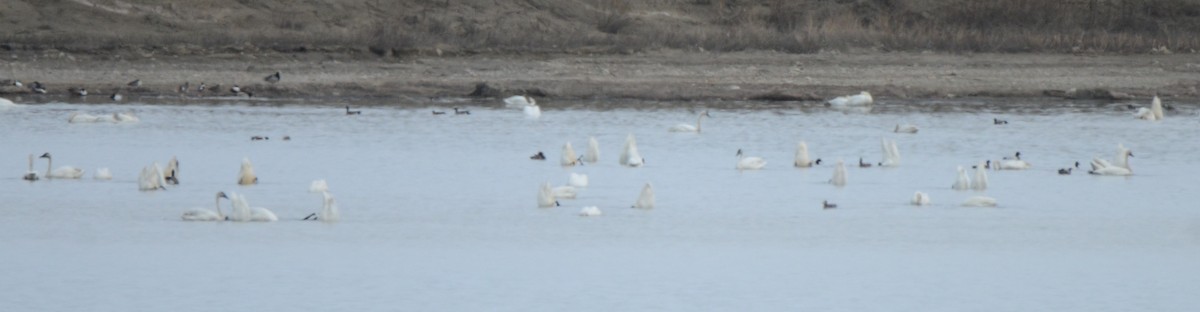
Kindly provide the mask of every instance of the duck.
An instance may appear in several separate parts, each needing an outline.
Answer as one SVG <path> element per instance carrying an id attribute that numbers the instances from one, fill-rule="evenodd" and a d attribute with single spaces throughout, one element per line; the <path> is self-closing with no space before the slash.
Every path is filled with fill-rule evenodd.
<path id="1" fill-rule="evenodd" d="M 669 132 L 688 132 L 701 133 L 701 123 L 704 117 L 711 117 L 708 110 L 706 110 L 699 114 L 696 125 L 684 124 L 682 123 L 669 128 Z"/>
<path id="2" fill-rule="evenodd" d="M 914 125 L 908 124 L 903 125 L 897 124 L 894 129 L 893 133 L 908 133 L 913 134 L 918 133 L 919 129 L 918 127 Z"/>
<path id="3" fill-rule="evenodd" d="M 202 82 L 201 82 L 197 89 L 197 93 L 199 94 L 203 92 L 207 89 L 207 87 L 206 83 Z"/>
<path id="4" fill-rule="evenodd" d="M 30 90 L 35 93 L 40 94 L 44 94 L 48 93 L 46 88 L 43 84 L 38 81 L 34 81 L 33 83 L 29 85 Z"/>
<path id="5" fill-rule="evenodd" d="M 1074 169 L 1069 167 L 1067 168 L 1062 168 L 1058 169 L 1057 173 L 1060 175 L 1069 175 L 1072 173 L 1072 169 Z"/>
<path id="6" fill-rule="evenodd" d="M 546 158 L 543 152 L 540 151 L 535 154 L 531 156 L 530 155 L 530 159 L 535 160 L 545 160 Z"/>
<path id="7" fill-rule="evenodd" d="M 460 108 L 455 107 L 454 109 L 455 115 L 469 115 L 471 114 L 469 110 L 460 110 Z"/>
<path id="8" fill-rule="evenodd" d="M 354 111 L 350 110 L 350 108 L 347 104 L 345 107 L 345 114 L 348 115 L 360 115 L 362 114 L 361 110 Z"/>
<path id="9" fill-rule="evenodd" d="M 828 200 L 823 200 L 822 204 L 822 208 L 825 209 L 833 209 L 838 207 L 837 204 L 826 201 Z"/>
<path id="10" fill-rule="evenodd" d="M 279 82 L 281 79 L 281 73 L 278 71 L 273 74 L 264 77 L 264 81 L 268 82 L 273 84 Z"/>
<path id="11" fill-rule="evenodd" d="M 995 118 L 993 118 L 993 124 L 996 125 L 1004 125 L 1008 124 L 1008 121 L 1006 120 L 1002 120 Z"/>
<path id="12" fill-rule="evenodd" d="M 230 88 L 231 93 L 235 94 L 233 95 L 238 95 L 243 92 L 239 85 L 235 84 Z"/>
<path id="13" fill-rule="evenodd" d="M 76 89 L 72 89 L 72 93 L 77 96 L 82 97 L 84 97 L 88 95 L 88 90 L 87 92 L 86 88 L 80 88 Z"/>
<path id="14" fill-rule="evenodd" d="M 136 79 L 127 83 L 127 86 L 132 87 L 139 87 L 142 85 L 142 81 L 140 79 Z"/>
<path id="15" fill-rule="evenodd" d="M 929 205 L 931 201 L 929 196 L 923 192 L 917 191 L 914 195 L 910 202 L 913 205 L 918 206 L 922 206 Z"/>
<path id="16" fill-rule="evenodd" d="M 738 161 L 736 165 L 736 169 L 741 170 L 756 170 L 761 169 L 765 166 L 767 162 L 761 157 L 749 157 L 744 155 L 741 149 L 738 149 L 736 153 L 736 157 L 738 157 Z"/>
<path id="17" fill-rule="evenodd" d="M 190 84 L 189 82 L 185 82 L 185 83 L 180 85 L 178 88 L 178 92 L 181 93 L 186 94 L 190 88 Z"/>
<path id="18" fill-rule="evenodd" d="M 265 136 L 252 136 L 251 139 L 253 141 L 269 140 L 269 137 Z"/>
<path id="19" fill-rule="evenodd" d="M 445 115 L 446 113 L 447 112 L 443 111 L 432 110 L 432 115 Z"/>
<path id="20" fill-rule="evenodd" d="M 859 164 L 858 164 L 860 168 L 869 168 L 873 166 L 871 163 L 868 163 L 864 162 L 862 157 L 860 157 L 859 162 Z"/>
<path id="21" fill-rule="evenodd" d="M 120 101 L 124 98 L 123 97 L 119 92 L 113 92 L 110 96 L 110 100 L 115 101 Z"/>

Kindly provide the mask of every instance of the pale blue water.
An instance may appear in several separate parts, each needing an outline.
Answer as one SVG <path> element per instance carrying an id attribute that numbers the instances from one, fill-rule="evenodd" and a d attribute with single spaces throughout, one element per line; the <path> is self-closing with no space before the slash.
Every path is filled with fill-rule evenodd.
<path id="1" fill-rule="evenodd" d="M 344 116 L 341 104 L 285 101 L 99 105 L 43 104 L 0 110 L 0 248 L 0 302 L 11 310 L 376 310 L 603 311 L 626 310 L 965 310 L 1188 311 L 1200 304 L 1192 289 L 1200 280 L 1200 206 L 1196 205 L 1200 122 L 1193 103 L 1180 103 L 1159 123 L 1136 120 L 1117 103 L 1013 103 L 1007 100 L 882 103 L 871 114 L 843 113 L 815 105 L 756 103 L 547 102 L 538 121 L 494 103 L 452 99 L 430 105 L 362 106 L 363 116 Z M 274 223 L 188 223 L 178 219 L 187 208 L 211 208 L 216 191 L 244 193 L 251 204 L 271 209 L 284 220 Z M 1035 166 L 1029 171 L 991 171 L 989 191 L 951 191 L 955 168 L 1017 152 Z M 1133 150 L 1133 177 L 1059 176 L 1055 170 L 1099 156 L 1111 159 L 1119 142 Z M 896 139 L 903 159 L 898 168 L 849 168 L 849 185 L 840 189 L 826 183 L 836 159 L 880 161 L 880 138 Z M 53 153 L 55 166 L 72 165 L 88 170 L 85 179 L 22 181 L 27 154 Z M 137 171 L 155 161 L 163 164 L 174 155 L 181 161 L 180 185 L 158 193 L 137 191 Z M 538 184 L 564 185 L 570 171 L 589 174 L 591 185 L 558 208 L 536 208 Z M 309 181 L 326 178 L 341 208 L 343 222 L 332 224 L 295 221 L 321 208 L 321 196 L 306 192 Z M 557 165 L 562 145 L 569 140 L 581 154 L 590 135 L 600 140 L 602 152 L 599 164 L 568 168 Z M 102 113 L 132 111 L 142 119 L 138 124 L 68 124 L 71 111 Z M 646 167 L 618 167 L 619 149 L 628 133 L 636 134 Z M 809 169 L 792 168 L 792 156 L 799 140 L 828 164 Z M 648 211 L 628 209 L 646 181 L 655 185 L 659 207 Z M 738 148 L 769 161 L 765 170 L 737 172 L 734 154 Z M 242 157 L 253 160 L 261 184 L 242 188 L 234 183 Z M 703 107 L 712 111 L 699 135 L 666 132 L 671 125 L 693 122 Z M 960 208 L 965 198 L 983 194 L 999 199 L 998 208 Z M 907 200 L 918 190 L 931 194 L 933 206 L 912 207 Z M 472 110 L 470 116 L 432 116 L 430 109 L 450 111 L 456 105 Z M 897 122 L 921 126 L 919 135 L 890 133 Z M 96 167 L 109 167 L 116 178 L 110 182 L 91 179 Z M 602 208 L 602 217 L 577 217 L 581 206 Z M 540 150 L 551 159 L 535 162 L 527 157 Z M 823 199 L 839 204 L 838 210 L 821 210 Z M 1008 119 L 1009 126 L 992 126 L 992 118 Z M 253 135 L 270 136 L 270 141 L 249 141 Z"/>

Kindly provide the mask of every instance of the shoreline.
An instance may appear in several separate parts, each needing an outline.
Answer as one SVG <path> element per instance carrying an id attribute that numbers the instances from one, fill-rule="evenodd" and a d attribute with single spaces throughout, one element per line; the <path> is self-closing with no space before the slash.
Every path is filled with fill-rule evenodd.
<path id="1" fill-rule="evenodd" d="M 128 98 L 184 97 L 177 88 L 186 81 L 192 88 L 185 97 L 233 96 L 228 90 L 234 83 L 262 98 L 361 98 L 367 100 L 454 98 L 500 98 L 520 93 L 558 100 L 613 99 L 660 101 L 740 100 L 745 101 L 818 101 L 866 90 L 879 99 L 1028 98 L 1134 101 L 1158 95 L 1166 99 L 1200 99 L 1200 63 L 1191 55 L 952 54 L 924 53 L 841 53 L 795 54 L 768 52 L 708 53 L 669 50 L 627 55 L 587 54 L 427 56 L 387 59 L 340 53 L 298 53 L 218 54 L 203 56 L 81 55 L 52 51 L 6 55 L 0 69 L 0 80 L 17 79 L 27 84 L 37 80 L 48 86 L 48 94 L 39 95 L 11 85 L 0 87 L 0 96 L 25 102 L 65 101 L 70 102 L 108 102 L 108 95 L 117 90 Z M 284 78 L 274 85 L 263 80 L 264 76 L 280 70 Z M 68 88 L 87 88 L 89 96 L 83 99 L 70 95 Z M 203 81 L 211 88 L 200 96 L 194 89 Z M 142 87 L 126 87 L 127 82 L 141 78 Z"/>

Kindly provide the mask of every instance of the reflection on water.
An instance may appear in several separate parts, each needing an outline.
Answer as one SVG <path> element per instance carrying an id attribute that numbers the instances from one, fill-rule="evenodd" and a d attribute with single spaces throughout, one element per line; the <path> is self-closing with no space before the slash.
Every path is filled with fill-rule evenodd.
<path id="1" fill-rule="evenodd" d="M 0 112 L 0 198 L 4 199 L 0 236 L 8 262 L 0 299 L 21 309 L 88 310 L 253 308 L 278 310 L 335 305 L 351 309 L 460 310 L 570 310 L 659 309 L 674 310 L 799 307 L 854 310 L 959 309 L 981 305 L 1019 309 L 1052 305 L 1177 310 L 1193 301 L 1187 287 L 1200 281 L 1192 265 L 1200 242 L 1200 213 L 1191 200 L 1200 171 L 1192 165 L 1200 145 L 1193 137 L 1200 122 L 1189 105 L 1179 104 L 1161 123 L 1134 120 L 1124 103 L 1022 103 L 1009 100 L 884 101 L 867 114 L 836 112 L 817 104 L 746 102 L 636 102 L 617 100 L 542 103 L 544 116 L 535 121 L 496 102 L 442 99 L 415 103 L 359 103 L 363 116 L 345 116 L 342 101 L 323 103 L 282 101 L 104 105 L 38 104 Z M 216 191 L 243 193 L 252 205 L 272 209 L 282 220 L 273 224 L 185 223 L 178 219 L 189 208 L 211 208 Z M 950 190 L 958 167 L 1018 152 L 1034 166 L 1028 171 L 990 171 L 990 188 L 984 192 Z M 1118 142 L 1134 150 L 1133 177 L 1059 176 L 1055 170 L 1099 156 L 1111 158 Z M 71 165 L 88 170 L 84 180 L 23 182 L 28 154 L 54 153 L 54 166 Z M 163 164 L 173 156 L 179 157 L 181 185 L 160 192 L 138 192 L 137 171 L 155 161 Z M 895 140 L 902 158 L 898 168 L 848 168 L 848 184 L 840 189 L 828 184 L 836 160 L 879 162 L 883 138 Z M 590 185 L 558 208 L 536 208 L 539 184 L 565 185 L 570 172 L 588 174 Z M 341 209 L 342 221 L 333 225 L 296 221 L 321 208 L 322 196 L 306 192 L 310 181 L 325 178 Z M 570 141 L 581 153 L 590 135 L 601 143 L 600 163 L 564 169 L 556 160 L 563 144 Z M 95 114 L 132 111 L 142 119 L 136 124 L 67 124 L 66 117 L 76 110 Z M 616 164 L 622 142 L 632 132 L 647 163 L 640 169 Z M 796 142 L 803 140 L 823 165 L 805 169 L 791 167 Z M 654 184 L 658 202 L 654 210 L 629 209 L 646 181 Z M 670 125 L 693 122 L 703 108 L 710 111 L 702 134 L 669 133 Z M 242 157 L 253 160 L 260 184 L 240 187 L 235 182 Z M 767 160 L 764 170 L 735 171 L 738 148 Z M 958 203 L 975 194 L 998 198 L 999 208 L 962 208 Z M 929 193 L 933 205 L 921 209 L 907 205 L 914 191 Z M 179 305 L 195 292 L 218 297 L 208 305 Z M 430 110 L 449 111 L 455 106 L 470 109 L 472 116 L 433 115 Z M 918 124 L 919 134 L 892 134 L 895 124 Z M 604 215 L 585 219 L 576 214 L 585 206 L 599 206 Z M 98 167 L 111 168 L 113 181 L 90 179 Z M 821 210 L 824 200 L 837 203 L 838 209 Z M 527 159 L 542 150 L 548 161 Z M 992 118 L 1008 119 L 1009 125 L 992 125 Z"/>

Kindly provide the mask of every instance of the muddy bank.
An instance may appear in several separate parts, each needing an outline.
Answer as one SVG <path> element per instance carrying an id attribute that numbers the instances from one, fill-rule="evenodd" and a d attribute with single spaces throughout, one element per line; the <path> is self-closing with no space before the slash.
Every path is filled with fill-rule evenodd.
<path id="1" fill-rule="evenodd" d="M 498 97 L 526 93 L 549 99 L 621 98 L 655 100 L 712 100 L 817 101 L 866 89 L 879 98 L 1033 97 L 1137 100 L 1156 94 L 1167 98 L 1194 99 L 1200 96 L 1200 62 L 1190 55 L 939 54 L 931 53 L 797 54 L 764 52 L 714 53 L 666 51 L 625 55 L 583 55 L 565 54 L 533 55 L 417 56 L 401 59 L 386 59 L 350 54 L 295 53 L 225 54 L 202 56 L 109 55 L 75 55 L 45 50 L 36 54 L 2 56 L 0 80 L 40 81 L 47 86 L 47 94 L 32 94 L 27 87 L 3 86 L 0 93 L 23 102 L 67 101 L 98 102 L 119 91 L 128 99 L 143 97 L 212 97 L 233 95 L 229 89 L 235 84 L 261 98 L 323 98 L 356 97 L 386 99 L 379 103 L 398 103 L 388 98 L 421 99 L 440 97 Z M 70 88 L 86 88 L 91 95 L 83 99 L 70 94 Z M 279 70 L 282 80 L 271 84 L 263 78 Z M 125 85 L 136 78 L 143 82 L 138 88 Z M 191 86 L 185 95 L 177 89 L 186 82 Z M 196 89 L 202 82 L 209 88 L 201 94 Z"/>

